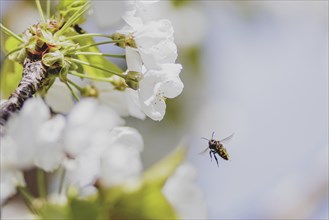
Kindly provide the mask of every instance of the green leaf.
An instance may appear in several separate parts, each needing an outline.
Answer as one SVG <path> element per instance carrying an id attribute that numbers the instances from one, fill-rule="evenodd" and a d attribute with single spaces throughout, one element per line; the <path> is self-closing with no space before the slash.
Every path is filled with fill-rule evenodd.
<path id="1" fill-rule="evenodd" d="M 121 73 L 123 72 L 123 70 L 103 56 L 94 56 L 78 55 L 78 58 L 83 61 L 85 61 L 97 66 L 108 69 L 110 71 Z M 87 75 L 98 76 L 102 76 L 108 77 L 112 76 L 108 73 L 88 66 L 83 66 L 84 70 Z M 92 37 L 84 37 L 86 38 L 74 40 L 77 42 L 82 46 L 85 45 L 94 44 L 95 42 Z M 96 47 L 90 47 L 85 49 L 82 51 L 89 52 L 100 52 L 100 50 Z"/>
<path id="2" fill-rule="evenodd" d="M 91 198 L 91 197 L 87 199 L 82 199 L 76 198 L 72 199 L 70 203 L 70 219 L 92 219 L 96 220 L 97 219 L 107 219 L 101 214 L 103 214 L 102 210 L 102 206 L 97 199 L 97 197 L 95 198 Z"/>
<path id="3" fill-rule="evenodd" d="M 10 36 L 5 40 L 4 47 L 3 46 L 2 51 L 6 54 L 13 50 L 18 48 L 18 47 L 23 43 L 19 41 L 15 38 L 11 36 Z"/>
<path id="4" fill-rule="evenodd" d="M 42 220 L 43 219 L 71 219 L 70 216 L 69 208 L 67 205 L 63 204 L 63 205 L 58 204 L 44 203 L 41 208 L 38 209 L 38 213 Z"/>
<path id="5" fill-rule="evenodd" d="M 117 199 L 108 204 L 109 208 L 109 219 L 173 219 L 177 219 L 176 213 L 172 207 L 162 193 L 160 188 L 156 186 L 149 185 L 145 185 L 137 190 L 133 191 L 126 190 L 123 188 L 115 190 L 118 192 L 114 192 L 114 190 L 109 191 L 107 195 L 111 196 L 111 194 L 117 194 Z"/>
<path id="6" fill-rule="evenodd" d="M 1 94 L 1 98 L 7 99 L 12 92 L 17 88 L 17 86 L 22 78 L 22 74 L 23 68 L 19 63 L 6 59 L 3 64 L 1 69 L 0 80 Z"/>
<path id="7" fill-rule="evenodd" d="M 190 1 L 192 0 L 171 0 L 172 5 L 177 8 L 183 7 L 192 2 Z"/>
<path id="8" fill-rule="evenodd" d="M 140 182 L 135 185 L 127 185 L 109 188 L 105 194 L 105 202 L 109 208 L 108 212 L 110 216 L 110 219 L 178 219 L 175 211 L 162 192 L 162 189 L 165 182 L 175 171 L 185 157 L 186 151 L 185 147 L 179 147 L 172 153 L 161 161 L 154 165 L 152 167 L 145 171 Z"/>
<path id="9" fill-rule="evenodd" d="M 154 165 L 144 172 L 143 177 L 143 181 L 148 184 L 157 185 L 160 187 L 162 187 L 167 179 L 174 173 L 176 169 L 181 163 L 185 157 L 186 153 L 186 148 L 184 147 L 178 147 L 177 149 L 168 156 L 163 159 Z"/>
<path id="10" fill-rule="evenodd" d="M 57 6 L 58 10 L 59 10 L 61 15 L 64 19 L 66 21 L 88 1 L 89 0 L 78 0 L 74 1 L 64 0 L 60 0 L 59 4 Z M 82 16 L 79 20 L 74 23 L 76 24 L 80 24 L 85 22 L 87 20 Z"/>

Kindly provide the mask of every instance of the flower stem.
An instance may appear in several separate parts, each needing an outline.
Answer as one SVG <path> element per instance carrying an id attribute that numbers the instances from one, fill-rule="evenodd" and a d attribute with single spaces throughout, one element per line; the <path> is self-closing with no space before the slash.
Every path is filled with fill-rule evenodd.
<path id="1" fill-rule="evenodd" d="M 13 37 L 17 40 L 23 43 L 24 41 L 23 39 L 16 34 L 14 33 L 3 25 L 4 24 L 0 23 L 0 29 L 5 33 L 8 35 Z"/>
<path id="2" fill-rule="evenodd" d="M 90 7 L 88 0 L 84 5 L 81 6 L 68 20 L 61 29 L 57 32 L 55 33 L 56 37 L 58 37 L 65 33 L 71 25 L 79 19 Z"/>
<path id="3" fill-rule="evenodd" d="M 109 54 L 97 52 L 76 52 L 75 55 L 91 55 L 100 56 L 104 56 L 116 58 L 120 58 L 125 59 L 126 56 L 125 55 L 115 54 Z"/>
<path id="4" fill-rule="evenodd" d="M 37 7 L 39 13 L 41 17 L 43 22 L 45 23 L 46 22 L 42 8 L 40 2 L 40 0 L 35 0 Z"/>
<path id="5" fill-rule="evenodd" d="M 96 37 L 103 37 L 110 38 L 110 35 L 103 34 L 97 33 L 90 33 L 86 34 L 82 34 L 73 36 L 66 37 L 68 38 L 65 39 L 72 40 L 80 38 L 91 37 L 95 36 Z"/>
<path id="6" fill-rule="evenodd" d="M 40 169 L 37 169 L 37 183 L 38 187 L 39 197 L 46 199 L 47 195 L 46 182 L 46 176 L 44 171 Z"/>
<path id="7" fill-rule="evenodd" d="M 71 80 L 67 78 L 67 82 L 76 88 L 79 92 L 83 92 L 83 88 L 81 87 Z"/>
<path id="8" fill-rule="evenodd" d="M 66 171 L 65 169 L 62 169 L 60 175 L 60 184 L 58 190 L 58 194 L 60 195 L 62 193 L 65 179 Z"/>
<path id="9" fill-rule="evenodd" d="M 79 102 L 80 100 L 78 96 L 74 90 L 72 88 L 68 82 L 65 82 L 66 85 L 75 99 L 75 100 Z"/>
<path id="10" fill-rule="evenodd" d="M 69 58 L 70 60 L 70 61 L 84 65 L 85 65 L 101 70 L 108 73 L 116 75 L 125 79 L 127 77 L 121 73 L 116 72 L 108 70 L 104 68 L 97 66 L 93 65 L 90 63 L 83 61 L 73 58 Z M 85 76 L 87 75 L 81 74 L 79 75 L 83 75 L 79 77 L 81 77 L 88 78 L 83 76 Z M 74 75 L 73 73 L 72 75 Z"/>
<path id="11" fill-rule="evenodd" d="M 34 198 L 28 191 L 26 187 L 17 187 L 18 193 L 20 194 L 28 208 L 32 213 L 36 213 L 36 212 L 33 207 L 32 204 L 32 203 L 34 199 Z"/>
<path id="12" fill-rule="evenodd" d="M 123 42 L 126 40 L 114 40 L 110 41 L 107 41 L 96 43 L 83 46 L 80 47 L 74 50 L 74 51 L 78 50 L 82 50 L 86 48 L 92 47 L 100 45 L 107 44 L 116 43 Z"/>
<path id="13" fill-rule="evenodd" d="M 90 79 L 98 81 L 107 82 L 112 83 L 113 81 L 114 80 L 102 77 L 93 76 L 82 74 L 75 72 L 71 71 L 73 72 L 69 72 L 69 74 L 79 77 Z"/>
<path id="14" fill-rule="evenodd" d="M 48 19 L 50 19 L 50 14 L 51 4 L 51 0 L 47 0 L 47 9 L 46 14 Z"/>

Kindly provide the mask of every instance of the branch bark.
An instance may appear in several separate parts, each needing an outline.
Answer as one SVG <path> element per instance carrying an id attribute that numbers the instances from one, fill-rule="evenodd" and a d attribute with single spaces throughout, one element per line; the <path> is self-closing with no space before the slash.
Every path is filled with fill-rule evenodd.
<path id="1" fill-rule="evenodd" d="M 42 90 L 45 86 L 49 84 L 50 80 L 48 76 L 47 70 L 40 60 L 41 59 L 35 60 L 28 58 L 26 58 L 24 62 L 24 67 L 22 77 L 22 79 L 19 84 L 15 91 L 9 96 L 8 100 L 1 104 L 0 109 L 0 135 L 3 135 L 5 132 L 5 125 L 10 117 L 21 109 L 25 101 L 30 98 L 38 91 Z"/>

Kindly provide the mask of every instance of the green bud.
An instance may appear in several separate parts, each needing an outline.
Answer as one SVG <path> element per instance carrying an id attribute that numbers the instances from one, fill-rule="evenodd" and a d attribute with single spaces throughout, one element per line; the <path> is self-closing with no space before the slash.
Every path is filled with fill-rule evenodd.
<path id="1" fill-rule="evenodd" d="M 86 85 L 88 86 L 85 86 L 81 92 L 81 95 L 84 97 L 93 97 L 97 98 L 99 94 L 97 90 L 94 86 L 90 85 Z"/>
<path id="2" fill-rule="evenodd" d="M 42 61 L 44 65 L 52 69 L 60 67 L 63 67 L 64 61 L 64 56 L 61 52 L 57 50 L 58 51 L 50 52 L 52 53 L 47 53 L 42 57 Z"/>
<path id="3" fill-rule="evenodd" d="M 125 81 L 128 86 L 129 87 L 135 90 L 137 90 L 139 87 L 139 81 L 141 80 L 142 76 L 142 74 L 138 72 L 133 71 L 129 71 L 126 76 Z"/>

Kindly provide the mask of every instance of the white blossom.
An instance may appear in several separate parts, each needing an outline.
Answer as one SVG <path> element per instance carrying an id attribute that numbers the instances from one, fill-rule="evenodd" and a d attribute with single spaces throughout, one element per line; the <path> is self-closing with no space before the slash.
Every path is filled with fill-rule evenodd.
<path id="1" fill-rule="evenodd" d="M 180 64 L 175 64 L 177 57 L 177 48 L 174 42 L 174 31 L 170 21 L 165 19 L 154 21 L 150 21 L 139 16 L 138 12 L 144 8 L 142 4 L 151 4 L 138 1 L 133 4 L 135 8 L 124 15 L 123 18 L 126 21 L 127 25 L 118 32 L 132 38 L 135 43 L 136 48 L 130 46 L 126 46 L 126 58 L 128 71 L 134 71 L 142 73 L 143 75 L 139 85 L 139 102 L 144 113 L 153 120 L 162 120 L 164 116 L 166 107 L 165 100 L 167 98 L 173 98 L 179 95 L 182 91 L 184 86 L 179 77 L 182 67 Z"/>
<path id="2" fill-rule="evenodd" d="M 108 186 L 113 185 L 119 184 L 139 176 L 142 170 L 142 165 L 140 157 L 140 153 L 143 149 L 143 141 L 142 137 L 137 130 L 129 127 L 116 127 L 111 131 L 110 136 L 110 142 L 108 146 L 102 154 L 101 159 L 101 179 L 104 184 Z"/>
<path id="3" fill-rule="evenodd" d="M 58 167 L 64 155 L 60 145 L 61 136 L 65 125 L 64 118 L 59 115 L 51 119 L 49 110 L 46 104 L 39 98 L 35 98 L 27 100 L 21 111 L 9 119 L 7 126 L 7 130 L 4 137 L 10 145 L 13 150 L 10 157 L 10 163 L 17 168 L 25 170 L 37 166 L 47 171 L 52 171 Z"/>
<path id="4" fill-rule="evenodd" d="M 183 88 L 183 84 L 179 77 L 179 73 L 182 68 L 180 64 L 163 64 L 161 70 L 150 70 L 146 73 L 144 78 L 140 82 L 140 87 L 139 96 L 142 108 L 145 114 L 154 120 L 162 120 L 164 116 L 166 107 L 165 98 L 173 98 L 177 96 L 182 92 Z"/>
<path id="5" fill-rule="evenodd" d="M 74 108 L 68 116 L 68 121 L 65 133 L 64 147 L 67 154 L 71 157 L 65 161 L 65 167 L 67 171 L 66 178 L 67 183 L 78 187 L 81 192 L 90 187 L 101 177 L 105 184 L 109 185 L 118 183 L 139 174 L 142 168 L 139 154 L 143 147 L 143 141 L 141 136 L 135 129 L 126 127 L 120 127 L 124 122 L 117 113 L 105 106 L 100 104 L 97 100 L 91 99 L 84 99 Z"/>
<path id="6" fill-rule="evenodd" d="M 94 137 L 100 132 L 105 131 L 110 131 L 113 127 L 125 124 L 124 122 L 115 111 L 108 107 L 99 104 L 98 101 L 90 98 L 88 98 L 79 102 L 71 112 L 68 116 L 64 139 L 65 145 L 64 143 L 65 152 L 70 156 L 74 158 L 79 155 L 85 150 L 89 148 L 92 142 Z"/>
<path id="7" fill-rule="evenodd" d="M 129 35 L 131 34 L 136 44 L 138 52 L 142 59 L 143 63 L 147 69 L 155 69 L 160 68 L 160 65 L 166 63 L 174 63 L 177 58 L 177 48 L 175 44 L 173 35 L 174 31 L 170 21 L 165 19 L 157 21 L 152 21 L 145 24 L 143 22 L 140 18 L 132 16 L 125 16 L 124 19 L 128 25 L 118 32 Z M 127 56 L 127 66 L 131 61 Z M 130 50 L 127 46 L 126 53 Z"/>
<path id="8" fill-rule="evenodd" d="M 23 177 L 23 173 L 19 170 L 13 167 L 1 167 L 0 174 L 0 205 L 4 204 L 5 201 L 16 193 L 16 187 L 19 186 L 25 186 L 25 182 Z"/>
<path id="9" fill-rule="evenodd" d="M 196 171 L 194 167 L 190 164 L 184 163 L 178 167 L 174 174 L 167 181 L 163 189 L 164 194 L 168 200 L 173 206 L 179 215 L 181 219 L 207 219 L 207 208 L 204 196 L 200 188 L 198 188 L 195 182 L 196 180 Z"/>

